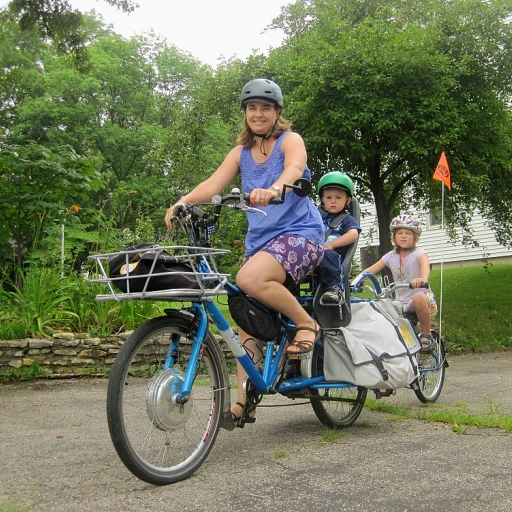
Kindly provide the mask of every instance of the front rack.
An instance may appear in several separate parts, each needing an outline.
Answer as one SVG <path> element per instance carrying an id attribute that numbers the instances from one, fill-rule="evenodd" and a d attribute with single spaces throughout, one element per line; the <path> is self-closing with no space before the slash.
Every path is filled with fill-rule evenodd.
<path id="1" fill-rule="evenodd" d="M 225 285 L 230 275 L 218 271 L 215 261 L 214 256 L 231 252 L 222 249 L 188 246 L 161 246 L 155 245 L 148 248 L 102 254 L 91 255 L 87 257 L 96 263 L 98 277 L 87 279 L 91 283 L 106 284 L 110 293 L 96 295 L 96 301 L 105 301 L 142 300 L 165 301 L 199 301 L 213 296 L 226 295 Z M 151 279 L 175 274 L 175 272 L 153 272 L 158 258 L 164 251 L 170 253 L 177 263 L 184 263 L 190 265 L 191 272 L 180 272 L 181 275 L 190 276 L 197 284 L 198 288 L 177 288 L 154 291 L 148 290 Z M 148 273 L 136 276 L 128 274 L 117 277 L 109 277 L 108 264 L 113 257 L 124 255 L 126 268 L 130 268 L 130 263 L 133 256 L 142 252 L 154 254 L 154 260 Z M 145 279 L 142 291 L 130 291 L 130 282 L 133 283 L 135 279 Z M 117 281 L 126 281 L 127 293 L 114 290 Z"/>

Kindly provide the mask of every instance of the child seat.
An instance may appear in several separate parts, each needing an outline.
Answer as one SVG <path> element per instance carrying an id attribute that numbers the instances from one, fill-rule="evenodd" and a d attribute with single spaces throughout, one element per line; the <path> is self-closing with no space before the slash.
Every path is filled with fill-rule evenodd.
<path id="1" fill-rule="evenodd" d="M 320 305 L 320 299 L 327 287 L 325 284 L 319 284 L 316 290 L 313 306 L 318 321 L 322 328 L 327 329 L 334 329 L 340 327 L 345 327 L 350 323 L 351 319 L 350 290 L 350 274 L 352 261 L 357 249 L 358 239 L 349 246 L 342 265 L 343 269 L 343 274 L 344 300 L 340 307 L 324 306 Z M 347 211 L 354 217 L 358 224 L 360 224 L 360 207 L 357 198 L 353 196 Z"/>

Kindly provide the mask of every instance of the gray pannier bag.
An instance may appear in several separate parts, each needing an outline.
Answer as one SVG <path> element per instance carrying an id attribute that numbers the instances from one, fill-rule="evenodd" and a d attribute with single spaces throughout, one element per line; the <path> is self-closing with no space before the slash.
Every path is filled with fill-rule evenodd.
<path id="1" fill-rule="evenodd" d="M 409 349 L 401 334 L 401 329 L 393 319 L 390 310 L 386 311 L 387 306 L 394 310 L 393 306 L 389 304 L 384 308 L 379 307 L 381 301 L 352 303 L 352 321 L 347 327 L 323 331 L 324 349 L 324 376 L 327 381 L 342 381 L 347 382 L 370 389 L 395 389 L 410 385 L 417 377 L 417 367 Z"/>

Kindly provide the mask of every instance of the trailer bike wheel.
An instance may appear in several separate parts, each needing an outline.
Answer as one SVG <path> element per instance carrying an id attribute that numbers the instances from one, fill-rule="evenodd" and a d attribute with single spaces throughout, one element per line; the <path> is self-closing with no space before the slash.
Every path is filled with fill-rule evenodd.
<path id="1" fill-rule="evenodd" d="M 356 421 L 363 409 L 367 394 L 367 389 L 349 384 L 345 387 L 333 388 L 328 387 L 319 389 L 315 388 L 311 389 L 311 396 L 310 400 L 313 409 L 320 422 L 326 426 L 333 429 L 341 429 L 349 427 Z M 318 342 L 314 347 L 311 360 L 311 373 L 312 377 L 323 375 L 323 362 L 324 352 L 322 342 Z"/>
<path id="2" fill-rule="evenodd" d="M 114 363 L 108 384 L 107 397 L 107 416 L 110 435 L 115 448 L 124 465 L 138 478 L 155 485 L 166 485 L 186 479 L 203 464 L 214 444 L 220 425 L 226 399 L 225 363 L 220 349 L 209 330 L 201 347 L 196 372 L 193 378 L 191 393 L 187 401 L 178 401 L 185 378 L 185 371 L 192 345 L 190 334 L 194 321 L 193 315 L 174 311 L 171 316 L 155 318 L 136 329 L 122 347 Z M 173 356 L 175 363 L 166 369 L 164 365 L 173 341 Z"/>
<path id="3" fill-rule="evenodd" d="M 423 403 L 432 403 L 436 401 L 440 394 L 444 384 L 446 364 L 444 348 L 443 343 L 438 333 L 433 330 L 431 334 L 433 339 L 432 346 L 432 351 L 429 353 L 416 353 L 419 372 L 419 376 L 415 383 L 413 383 L 413 388 L 418 399 Z"/>

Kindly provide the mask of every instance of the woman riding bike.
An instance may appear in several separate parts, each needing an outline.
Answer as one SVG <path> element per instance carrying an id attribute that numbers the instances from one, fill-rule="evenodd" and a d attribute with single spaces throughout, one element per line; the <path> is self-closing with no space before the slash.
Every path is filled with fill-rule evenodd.
<path id="1" fill-rule="evenodd" d="M 296 336 L 287 349 L 288 354 L 301 354 L 311 351 L 320 331 L 319 327 L 284 285 L 287 280 L 298 282 L 307 274 L 316 268 L 323 255 L 324 230 L 320 214 L 309 198 L 288 194 L 282 206 L 269 205 L 269 200 L 281 196 L 284 183 L 293 183 L 300 178 L 310 179 L 305 146 L 302 138 L 291 130 L 291 123 L 282 117 L 283 97 L 278 85 L 268 79 L 258 78 L 247 83 L 241 91 L 241 106 L 244 112 L 244 124 L 238 139 L 238 145 L 230 151 L 218 169 L 208 178 L 183 197 L 167 211 L 165 223 L 170 227 L 175 207 L 182 204 L 208 202 L 215 195 L 221 192 L 241 174 L 242 181 L 242 192 L 250 194 L 250 201 L 252 205 L 262 209 L 267 215 L 248 215 L 249 228 L 245 241 L 246 250 L 244 262 L 236 277 L 236 283 L 245 292 L 266 306 L 279 312 L 291 319 L 296 326 Z M 246 401 L 243 385 L 245 374 L 239 364 L 237 370 L 238 391 L 237 402 L 231 409 L 234 420 L 239 419 L 243 413 Z M 262 357 L 262 343 L 240 330 L 239 339 L 256 364 Z M 254 408 L 247 413 L 254 417 Z"/>

